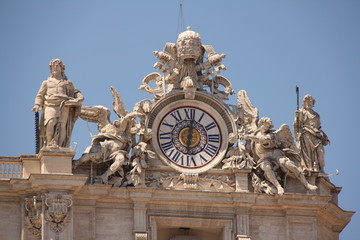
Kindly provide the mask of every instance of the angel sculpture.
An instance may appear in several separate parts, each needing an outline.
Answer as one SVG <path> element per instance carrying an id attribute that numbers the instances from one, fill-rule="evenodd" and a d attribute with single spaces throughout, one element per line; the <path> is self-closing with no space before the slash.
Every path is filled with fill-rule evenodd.
<path id="1" fill-rule="evenodd" d="M 140 142 L 133 148 L 132 152 L 131 161 L 132 170 L 129 173 L 129 175 L 127 179 L 128 180 L 128 184 L 131 184 L 135 186 L 139 185 L 143 183 L 141 178 L 142 172 L 143 174 L 143 169 L 145 169 L 148 167 L 147 160 L 154 159 L 155 159 L 155 152 L 152 151 L 148 149 L 147 145 L 148 144 L 144 142 Z"/>
<path id="2" fill-rule="evenodd" d="M 287 125 L 282 125 L 279 130 L 274 131 L 271 119 L 267 118 L 258 119 L 258 109 L 252 105 L 250 100 L 247 95 L 246 91 L 242 90 L 238 92 L 237 99 L 238 106 L 231 106 L 234 118 L 238 126 L 238 151 L 234 151 L 234 156 L 224 160 L 224 168 L 244 168 L 249 166 L 253 168 L 252 177 L 253 186 L 255 192 L 264 192 L 268 194 L 283 194 L 284 190 L 279 181 L 280 174 L 285 174 L 285 178 L 289 174 L 295 177 L 301 181 L 307 189 L 313 191 L 318 188 L 308 183 L 303 173 L 297 166 L 294 161 L 299 161 L 299 155 L 289 128 Z M 239 165 L 239 159 L 246 161 Z M 228 162 L 232 159 L 238 162 Z M 231 148 L 228 153 L 231 155 Z M 245 144 L 241 141 L 246 141 Z"/>
<path id="3" fill-rule="evenodd" d="M 249 143 L 244 144 L 241 140 L 240 136 L 253 133 L 257 129 L 258 113 L 258 109 L 252 105 L 249 99 L 245 90 L 240 90 L 237 95 L 237 101 L 238 105 L 227 105 L 232 108 L 234 120 L 238 128 L 238 133 L 229 135 L 229 142 L 234 143 L 237 141 L 236 147 L 230 147 L 226 154 L 226 158 L 222 162 L 225 164 L 221 167 L 224 169 L 235 169 L 252 168 L 255 164 L 253 159 L 250 153 L 250 148 Z"/>
<path id="4" fill-rule="evenodd" d="M 86 107 L 82 107 L 80 115 L 81 118 L 86 121 L 97 123 L 98 129 L 98 134 L 92 137 L 92 143 L 78 160 L 73 162 L 73 167 L 74 169 L 83 163 L 91 161 L 97 164 L 110 161 L 112 162 L 110 166 L 105 173 L 101 175 L 102 182 L 106 184 L 109 182 L 109 177 L 118 172 L 122 179 L 124 176 L 124 171 L 123 166 L 129 163 L 128 153 L 132 147 L 134 147 L 136 143 L 135 135 L 137 134 L 138 130 L 136 127 L 136 118 L 144 118 L 145 114 L 137 112 L 129 112 L 124 109 L 124 104 L 119 94 L 115 88 L 111 87 L 111 92 L 114 98 L 113 107 L 114 112 L 118 115 L 119 119 L 111 123 L 110 120 L 110 110 L 102 106 Z"/>
<path id="5" fill-rule="evenodd" d="M 286 176 L 289 174 L 293 177 L 297 178 L 305 187 L 307 190 L 314 191 L 318 188 L 310 183 L 309 184 L 301 170 L 292 159 L 299 158 L 298 152 L 295 146 L 294 140 L 290 131 L 288 125 L 282 125 L 280 129 L 275 131 L 271 119 L 267 117 L 263 117 L 258 122 L 258 129 L 253 134 L 240 136 L 242 139 L 251 142 L 253 157 L 256 163 L 255 170 L 261 170 L 264 174 L 265 179 L 275 186 L 279 195 L 284 194 L 284 189 L 281 185 L 276 174 L 277 170 L 281 170 Z"/>

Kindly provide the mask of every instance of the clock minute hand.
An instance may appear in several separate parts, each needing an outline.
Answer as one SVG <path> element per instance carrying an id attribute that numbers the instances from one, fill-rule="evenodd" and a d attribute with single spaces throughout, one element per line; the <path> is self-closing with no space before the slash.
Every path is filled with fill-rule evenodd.
<path id="1" fill-rule="evenodd" d="M 190 149 L 191 142 L 192 138 L 192 132 L 193 128 L 194 120 L 191 120 L 189 128 L 189 133 L 188 131 L 186 146 L 187 144 L 186 148 L 187 146 L 187 153 L 189 153 Z"/>

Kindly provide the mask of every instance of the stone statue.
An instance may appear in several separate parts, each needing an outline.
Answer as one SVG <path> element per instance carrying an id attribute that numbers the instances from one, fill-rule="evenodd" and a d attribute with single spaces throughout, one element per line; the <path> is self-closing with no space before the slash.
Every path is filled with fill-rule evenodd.
<path id="1" fill-rule="evenodd" d="M 240 90 L 237 95 L 237 105 L 233 105 L 229 104 L 228 105 L 232 110 L 233 117 L 235 122 L 237 126 L 237 132 L 233 135 L 229 136 L 229 142 L 233 143 L 237 141 L 236 147 L 229 147 L 226 157 L 223 161 L 224 165 L 223 164 L 222 169 L 239 169 L 253 167 L 254 163 L 252 156 L 250 156 L 250 152 L 251 152 L 249 143 L 244 144 L 241 140 L 241 135 L 246 135 L 253 134 L 257 128 L 258 114 L 258 109 L 252 105 L 250 99 L 249 99 L 245 90 Z"/>
<path id="2" fill-rule="evenodd" d="M 299 180 L 305 187 L 307 189 L 311 191 L 316 191 L 317 187 L 308 183 L 303 173 L 299 167 L 295 165 L 294 161 L 291 160 L 290 157 L 295 157 L 297 153 L 296 148 L 294 149 L 295 144 L 288 126 L 283 124 L 278 131 L 273 130 L 273 125 L 271 119 L 263 116 L 258 123 L 258 128 L 253 134 L 240 136 L 244 140 L 251 141 L 252 147 L 252 152 L 255 163 L 256 163 L 255 168 L 259 168 L 263 171 L 265 179 L 267 180 L 275 186 L 279 195 L 283 195 L 284 191 L 283 187 L 278 180 L 276 173 L 278 170 L 282 171 L 285 175 L 289 174 Z"/>
<path id="3" fill-rule="evenodd" d="M 45 146 L 50 147 L 69 147 L 72 130 L 75 122 L 78 117 L 82 103 L 84 99 L 80 91 L 76 89 L 70 80 L 68 80 L 64 72 L 65 66 L 60 59 L 52 59 L 49 64 L 51 75 L 48 79 L 43 82 L 35 99 L 35 104 L 32 111 L 37 112 L 40 110 L 43 112 L 40 125 L 40 148 Z"/>
<path id="4" fill-rule="evenodd" d="M 157 73 L 152 73 L 148 75 L 143 79 L 143 83 L 140 87 L 141 90 L 145 90 L 149 93 L 154 94 L 169 91 L 173 89 L 180 89 L 184 90 L 187 98 L 192 98 L 195 90 L 202 90 L 204 85 L 207 85 L 210 89 L 212 93 L 222 99 L 228 99 L 228 95 L 234 93 L 229 80 L 222 76 L 216 74 L 222 70 L 226 70 L 226 68 L 221 62 L 225 55 L 226 54 L 217 54 L 211 45 L 202 45 L 201 38 L 199 34 L 193 31 L 188 27 L 187 31 L 180 33 L 176 43 L 167 43 L 162 52 L 154 51 L 154 55 L 160 60 L 153 66 L 164 73 L 164 77 Z M 156 87 L 150 87 L 151 82 L 155 83 Z M 220 90 L 218 86 L 223 86 L 225 90 Z"/>
<path id="5" fill-rule="evenodd" d="M 321 130 L 321 126 L 320 117 L 313 109 L 315 103 L 315 99 L 310 95 L 308 94 L 303 97 L 302 103 L 303 107 L 295 112 L 294 131 L 298 145 L 299 150 L 300 148 L 301 163 L 302 167 L 310 171 L 320 172 L 324 172 L 324 146 L 328 145 L 330 142 L 326 134 Z"/>
<path id="6" fill-rule="evenodd" d="M 127 178 L 127 185 L 133 184 L 131 185 L 137 186 L 141 184 L 145 184 L 146 183 L 142 182 L 141 175 L 143 174 L 143 170 L 147 168 L 148 168 L 148 166 L 147 161 L 152 160 L 156 158 L 156 153 L 148 149 L 147 143 L 143 142 L 140 142 L 132 149 L 131 164 L 130 164 L 132 168 L 129 172 Z"/>
<path id="7" fill-rule="evenodd" d="M 135 146 L 136 142 L 135 136 L 139 130 L 136 127 L 135 119 L 138 117 L 142 118 L 146 116 L 142 113 L 134 112 L 129 112 L 124 109 L 124 105 L 116 89 L 112 87 L 111 91 L 114 98 L 113 107 L 114 111 L 120 118 L 112 123 L 110 121 L 110 110 L 102 106 L 86 107 L 82 107 L 80 117 L 87 121 L 97 123 L 98 127 L 98 134 L 92 138 L 92 144 L 78 160 L 73 162 L 73 169 L 86 162 L 91 161 L 97 163 L 101 163 L 111 161 L 111 165 L 104 174 L 101 175 L 101 179 L 103 183 L 107 184 L 111 175 L 118 173 L 121 177 L 121 181 L 124 177 L 124 173 L 123 166 L 129 163 L 128 151 Z M 117 182 L 121 182 L 118 179 Z"/>

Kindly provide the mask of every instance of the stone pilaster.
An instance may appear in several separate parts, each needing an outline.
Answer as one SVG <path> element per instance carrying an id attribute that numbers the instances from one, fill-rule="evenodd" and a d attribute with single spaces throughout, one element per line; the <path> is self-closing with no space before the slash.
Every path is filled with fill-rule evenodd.
<path id="1" fill-rule="evenodd" d="M 146 206 L 146 202 L 134 202 L 134 209 L 133 207 L 134 213 L 134 232 L 147 232 L 147 228 L 146 221 L 147 223 L 146 213 L 147 209 Z"/>
<path id="2" fill-rule="evenodd" d="M 236 219 L 237 227 L 236 240 L 251 240 L 251 238 L 249 236 L 250 231 L 249 230 L 249 215 L 247 211 L 245 210 L 238 210 L 237 212 Z"/>
<path id="3" fill-rule="evenodd" d="M 136 191 L 136 189 L 132 189 L 130 192 L 130 196 L 133 202 L 134 222 L 134 228 L 133 233 L 134 231 L 135 240 L 147 240 L 148 238 L 147 216 L 147 203 L 151 198 L 152 194 L 152 190 L 144 189 L 143 190 L 145 191 Z"/>

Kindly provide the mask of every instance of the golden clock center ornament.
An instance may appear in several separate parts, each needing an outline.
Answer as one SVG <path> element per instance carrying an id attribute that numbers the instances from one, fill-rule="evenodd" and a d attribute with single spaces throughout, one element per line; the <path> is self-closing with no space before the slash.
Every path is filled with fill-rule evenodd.
<path id="1" fill-rule="evenodd" d="M 182 145 L 188 147 L 188 148 L 192 148 L 196 146 L 200 143 L 200 133 L 196 130 L 189 127 L 188 127 L 181 130 L 179 139 Z"/>

